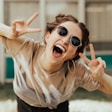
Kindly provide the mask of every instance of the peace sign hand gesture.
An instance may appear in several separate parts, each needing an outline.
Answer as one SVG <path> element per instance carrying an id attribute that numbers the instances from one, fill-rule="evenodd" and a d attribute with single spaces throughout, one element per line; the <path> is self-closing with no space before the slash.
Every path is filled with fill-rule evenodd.
<path id="1" fill-rule="evenodd" d="M 104 69 L 106 66 L 105 61 L 103 60 L 99 57 L 100 58 L 95 58 L 95 53 L 94 48 L 92 44 L 89 45 L 90 49 L 91 60 L 87 58 L 84 54 L 80 53 L 79 54 L 79 55 L 84 61 L 88 66 L 89 68 L 89 70 L 91 74 L 95 79 L 99 80 L 102 76 L 103 74 L 104 76 Z"/>
<path id="2" fill-rule="evenodd" d="M 10 37 L 15 38 L 27 33 L 39 32 L 42 31 L 38 28 L 29 28 L 29 26 L 38 15 L 38 13 L 34 13 L 26 22 L 23 20 L 16 20 L 12 22 L 12 36 Z"/>

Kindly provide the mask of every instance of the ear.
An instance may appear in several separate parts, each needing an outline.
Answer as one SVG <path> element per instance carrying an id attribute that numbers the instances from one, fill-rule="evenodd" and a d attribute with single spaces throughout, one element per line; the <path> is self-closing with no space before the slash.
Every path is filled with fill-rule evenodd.
<path id="1" fill-rule="evenodd" d="M 47 41 L 50 35 L 50 32 L 46 32 L 44 38 L 46 44 L 47 42 Z"/>

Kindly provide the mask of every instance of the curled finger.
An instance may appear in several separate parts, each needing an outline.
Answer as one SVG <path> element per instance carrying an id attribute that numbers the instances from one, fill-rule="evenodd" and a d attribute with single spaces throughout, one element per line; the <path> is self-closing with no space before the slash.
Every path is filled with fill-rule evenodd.
<path id="1" fill-rule="evenodd" d="M 26 22 L 23 20 L 18 20 L 20 19 L 13 21 L 12 25 L 13 24 L 18 25 L 22 25 Z"/>
<path id="2" fill-rule="evenodd" d="M 17 36 L 18 34 L 16 24 L 14 21 L 12 24 L 12 36 Z"/>
<path id="3" fill-rule="evenodd" d="M 99 57 L 97 58 L 99 63 L 103 65 L 104 68 L 106 68 L 106 62 L 104 60 L 103 61 L 101 57 Z"/>

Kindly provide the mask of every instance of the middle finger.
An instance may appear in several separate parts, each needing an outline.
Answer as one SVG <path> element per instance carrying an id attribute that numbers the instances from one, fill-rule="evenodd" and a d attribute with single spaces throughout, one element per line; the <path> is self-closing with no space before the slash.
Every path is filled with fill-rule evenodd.
<path id="1" fill-rule="evenodd" d="M 90 49 L 91 60 L 94 60 L 96 58 L 95 55 L 95 51 L 93 45 L 94 44 L 91 44 L 89 45 Z"/>

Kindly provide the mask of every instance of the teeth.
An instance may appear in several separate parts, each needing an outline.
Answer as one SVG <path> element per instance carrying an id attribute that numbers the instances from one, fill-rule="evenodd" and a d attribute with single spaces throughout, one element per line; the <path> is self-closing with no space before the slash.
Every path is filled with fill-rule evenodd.
<path id="1" fill-rule="evenodd" d="M 58 45 L 55 46 L 59 48 L 64 52 L 65 52 L 65 50 L 62 46 Z"/>

